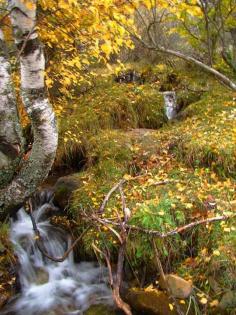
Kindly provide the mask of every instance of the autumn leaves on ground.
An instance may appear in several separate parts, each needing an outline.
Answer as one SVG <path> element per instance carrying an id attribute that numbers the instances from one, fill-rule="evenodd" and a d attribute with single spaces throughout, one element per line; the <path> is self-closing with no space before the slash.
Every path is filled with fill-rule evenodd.
<path id="1" fill-rule="evenodd" d="M 234 215 L 236 208 L 235 183 L 236 174 L 235 153 L 236 131 L 235 127 L 236 111 L 236 94 L 223 87 L 213 79 L 193 68 L 190 74 L 184 63 L 174 69 L 163 64 L 151 65 L 130 64 L 125 66 L 144 74 L 145 83 L 115 83 L 114 69 L 96 69 L 102 75 L 100 80 L 94 82 L 87 92 L 70 100 L 58 98 L 54 98 L 54 107 L 58 116 L 60 143 L 52 174 L 63 171 L 71 173 L 57 188 L 56 197 L 59 204 L 66 205 L 66 212 L 61 216 L 52 218 L 52 222 L 63 226 L 75 235 L 84 230 L 91 222 L 86 219 L 85 213 L 89 215 L 98 210 L 105 196 L 113 186 L 123 178 L 126 182 L 123 187 L 127 207 L 131 212 L 130 225 L 165 233 L 195 221 L 224 215 Z M 185 311 L 189 308 L 200 314 L 204 311 L 215 312 L 231 310 L 235 299 L 234 287 L 236 279 L 235 270 L 236 255 L 235 248 L 235 227 L 232 220 L 199 226 L 163 239 L 155 238 L 165 273 L 173 273 L 193 283 L 195 287 L 191 297 L 179 302 Z M 132 289 L 129 294 L 136 299 L 135 309 L 154 313 L 152 299 L 162 303 L 164 308 L 162 312 L 175 312 L 175 304 L 163 297 L 158 284 L 159 273 L 156 268 L 151 236 L 135 229 L 129 233 L 126 248 L 125 278 L 130 284 Z M 112 255 L 112 261 L 115 265 L 119 241 L 110 226 L 94 224 L 82 239 L 83 245 L 78 250 L 80 257 L 102 259 L 94 249 L 107 247 Z M 15 259 L 7 242 L 7 227 L 2 227 L 0 249 L 6 254 L 1 257 L 2 270 L 0 275 L 2 279 L 1 289 L 10 289 L 15 278 L 5 274 L 4 266 L 15 263 Z M 176 90 L 178 102 L 182 108 L 178 119 L 168 122 L 165 116 L 162 90 L 168 89 Z M 115 221 L 123 216 L 119 191 L 116 191 L 109 200 L 100 218 Z M 68 184 L 72 181 L 77 188 L 70 197 L 68 206 L 63 198 L 68 195 Z M 155 304 L 156 312 L 160 311 Z"/>
<path id="2" fill-rule="evenodd" d="M 161 64 L 152 67 L 143 65 L 128 65 L 146 74 L 146 83 L 142 85 L 138 84 L 115 83 L 111 68 L 103 72 L 103 77 L 89 92 L 70 103 L 60 112 L 60 105 L 54 104 L 58 112 L 60 128 L 60 143 L 55 168 L 62 165 L 67 169 L 80 169 L 71 179 L 77 182 L 78 188 L 71 197 L 68 213 L 80 231 L 82 226 L 77 223 L 83 221 L 85 226 L 91 223 L 84 220 L 83 211 L 89 214 L 99 209 L 104 197 L 113 186 L 123 178 L 127 181 L 124 190 L 127 206 L 131 212 L 130 225 L 157 231 L 164 233 L 194 221 L 224 215 L 233 215 L 236 209 L 235 182 L 236 174 L 235 153 L 236 131 L 235 127 L 236 109 L 236 94 L 223 87 L 213 79 L 193 68 L 190 75 L 185 67 L 174 69 Z M 160 256 L 165 273 L 174 273 L 193 282 L 196 287 L 194 304 L 201 314 L 204 310 L 219 312 L 232 307 L 234 298 L 236 252 L 235 251 L 235 227 L 232 220 L 200 226 L 170 237 L 157 241 Z M 141 232 L 132 231 L 128 237 L 126 257 L 129 277 L 134 278 L 133 286 L 144 286 L 147 293 L 154 294 L 158 279 L 152 242 L 152 237 Z M 99 248 L 108 247 L 113 256 L 114 264 L 119 242 L 113 232 L 106 225 L 101 225 L 99 229 L 95 225 L 86 235 L 83 240 L 84 249 L 80 254 L 90 257 L 94 256 L 94 245 Z M 172 122 L 167 122 L 164 112 L 163 96 L 161 90 L 167 87 L 177 90 L 178 102 L 184 106 L 178 119 Z M 112 220 L 123 216 L 119 190 L 110 198 L 102 216 L 103 219 Z M 150 310 L 148 303 L 141 300 L 136 307 Z M 66 192 L 66 188 L 61 185 L 58 194 Z M 227 293 L 233 295 L 227 300 Z M 189 303 L 189 299 L 181 303 Z M 168 308 L 172 310 L 172 303 Z"/>

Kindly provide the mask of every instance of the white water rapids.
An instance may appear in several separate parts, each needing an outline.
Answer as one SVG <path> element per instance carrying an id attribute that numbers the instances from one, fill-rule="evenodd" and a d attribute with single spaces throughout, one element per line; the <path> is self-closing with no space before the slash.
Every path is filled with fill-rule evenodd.
<path id="1" fill-rule="evenodd" d="M 107 285 L 108 279 L 106 268 L 102 267 L 95 263 L 83 262 L 75 264 L 72 252 L 67 259 L 61 263 L 57 263 L 45 258 L 39 250 L 35 243 L 35 236 L 30 217 L 23 208 L 17 214 L 17 219 L 11 222 L 11 240 L 14 246 L 19 262 L 19 269 L 18 273 L 21 289 L 20 293 L 16 296 L 0 314 L 29 315 L 81 315 L 93 304 L 113 304 L 112 299 L 111 292 Z M 62 257 L 64 253 L 70 244 L 70 240 L 66 233 L 59 229 L 51 225 L 46 215 L 47 210 L 53 207 L 51 200 L 52 195 L 48 192 L 42 193 L 38 200 L 38 204 L 34 205 L 33 215 L 37 224 L 37 226 L 44 241 L 44 246 L 48 254 L 54 257 Z"/>

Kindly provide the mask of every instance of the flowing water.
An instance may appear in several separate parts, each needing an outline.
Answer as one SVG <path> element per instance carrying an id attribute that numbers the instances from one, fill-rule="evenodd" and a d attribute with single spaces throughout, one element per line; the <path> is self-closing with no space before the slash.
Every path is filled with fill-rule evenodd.
<path id="1" fill-rule="evenodd" d="M 11 223 L 11 240 L 15 248 L 15 252 L 18 257 L 19 263 L 19 269 L 18 273 L 21 290 L 19 294 L 12 300 L 4 311 L 0 312 L 0 314 L 29 315 L 68 315 L 72 314 L 79 315 L 84 313 L 92 304 L 108 304 L 112 305 L 112 299 L 111 292 L 107 285 L 108 277 L 106 268 L 100 266 L 95 263 L 85 262 L 75 263 L 72 252 L 67 259 L 60 263 L 53 262 L 42 255 L 35 243 L 35 236 L 32 226 L 31 218 L 23 208 L 17 214 L 17 218 Z M 53 257 L 62 257 L 64 253 L 70 244 L 70 239 L 64 231 L 51 225 L 47 215 L 48 210 L 52 211 L 56 209 L 51 202 L 52 196 L 49 192 L 42 192 L 34 201 L 33 207 L 34 209 L 33 214 L 42 238 L 44 241 L 44 246 L 48 254 Z"/>

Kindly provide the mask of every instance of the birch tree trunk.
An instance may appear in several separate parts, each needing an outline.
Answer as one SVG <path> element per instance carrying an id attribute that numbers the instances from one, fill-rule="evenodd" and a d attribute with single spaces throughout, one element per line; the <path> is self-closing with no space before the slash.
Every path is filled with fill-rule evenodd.
<path id="1" fill-rule="evenodd" d="M 9 6 L 10 16 L 13 27 L 15 41 L 20 55 L 21 79 L 21 93 L 23 102 L 29 117 L 31 121 L 34 139 L 31 153 L 29 159 L 23 163 L 22 167 L 17 175 L 7 187 L 0 191 L 0 218 L 4 218 L 9 212 L 17 210 L 26 199 L 36 190 L 39 185 L 45 178 L 50 170 L 55 157 L 57 147 L 58 137 L 54 113 L 46 96 L 45 89 L 44 78 L 45 62 L 42 45 L 40 43 L 36 29 L 36 0 L 9 0 Z"/>
<path id="2" fill-rule="evenodd" d="M 19 120 L 13 86 L 11 79 L 11 71 L 7 53 L 7 49 L 5 44 L 4 37 L 2 30 L 0 28 L 0 188 L 3 188 L 12 178 L 16 168 L 20 160 L 20 154 L 23 140 Z"/>

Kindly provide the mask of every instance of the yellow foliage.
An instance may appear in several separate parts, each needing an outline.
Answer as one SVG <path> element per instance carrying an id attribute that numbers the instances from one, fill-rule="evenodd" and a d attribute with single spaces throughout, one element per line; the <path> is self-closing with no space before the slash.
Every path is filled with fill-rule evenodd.
<path id="1" fill-rule="evenodd" d="M 125 45 L 132 47 L 131 41 L 126 30 L 119 22 L 122 20 L 124 24 L 132 23 L 131 13 L 133 13 L 133 9 L 128 10 L 129 6 L 121 1 L 115 0 L 105 0 L 101 1 L 95 0 L 90 0 L 85 2 L 81 2 L 77 0 L 60 1 L 52 0 L 39 0 L 40 11 L 38 21 L 39 25 L 38 29 L 50 60 L 50 64 L 47 70 L 47 77 L 50 78 L 45 81 L 50 89 L 55 82 L 59 83 L 62 87 L 61 93 L 69 94 L 68 90 L 63 89 L 63 85 L 67 87 L 80 84 L 89 80 L 88 66 L 100 62 L 107 63 L 112 52 L 118 53 L 121 47 Z"/>

